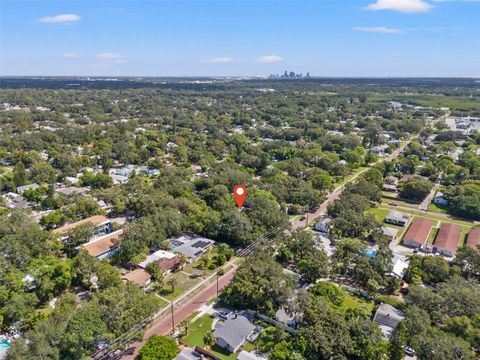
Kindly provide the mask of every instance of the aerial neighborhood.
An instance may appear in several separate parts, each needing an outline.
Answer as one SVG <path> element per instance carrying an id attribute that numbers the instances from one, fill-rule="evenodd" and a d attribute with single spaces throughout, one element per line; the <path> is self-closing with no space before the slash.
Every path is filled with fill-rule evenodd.
<path id="1" fill-rule="evenodd" d="M 291 359 L 475 359 L 480 350 L 480 140 L 478 103 L 466 96 L 473 85 L 466 80 L 442 83 L 383 80 L 373 86 L 367 81 L 274 77 L 270 79 L 173 79 L 161 81 L 154 79 L 3 79 L 0 91 L 0 188 L 0 327 L 5 359 L 188 359 L 286 360 Z M 440 93 L 450 95 L 449 106 L 439 106 Z M 240 184 L 243 190 L 240 204 L 234 191 Z"/>

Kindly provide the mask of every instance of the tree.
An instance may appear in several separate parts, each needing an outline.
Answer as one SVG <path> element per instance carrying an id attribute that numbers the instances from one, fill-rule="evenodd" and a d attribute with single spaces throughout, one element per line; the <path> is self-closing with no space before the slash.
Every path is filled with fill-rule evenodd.
<path id="1" fill-rule="evenodd" d="M 161 283 L 162 282 L 165 275 L 163 270 L 157 262 L 152 262 L 148 264 L 146 268 L 147 272 L 151 275 L 153 281 Z"/>
<path id="2" fill-rule="evenodd" d="M 403 188 L 401 192 L 402 198 L 408 199 L 416 201 L 420 201 L 424 199 L 429 193 L 433 187 L 432 183 L 428 180 L 420 178 L 413 178 L 406 183 Z"/>
<path id="3" fill-rule="evenodd" d="M 248 261 L 242 264 L 236 273 L 235 277 L 228 287 L 221 293 L 221 299 L 231 306 L 238 309 L 250 309 L 264 312 L 267 314 L 273 315 L 276 309 L 283 305 L 290 296 L 295 282 L 287 275 L 283 271 L 282 266 L 275 262 L 273 258 L 266 253 L 255 255 L 250 257 Z"/>
<path id="4" fill-rule="evenodd" d="M 13 181 L 16 187 L 22 186 L 26 184 L 27 180 L 27 174 L 24 163 L 22 161 L 18 161 L 15 166 L 13 172 Z"/>
<path id="5" fill-rule="evenodd" d="M 171 287 L 171 292 L 173 293 L 175 290 L 175 286 L 176 286 L 178 282 L 176 278 L 172 277 L 170 279 L 169 278 L 167 282 Z"/>
<path id="6" fill-rule="evenodd" d="M 178 354 L 180 350 L 175 340 L 169 338 L 164 336 L 152 335 L 147 341 L 145 345 L 140 349 L 138 358 L 141 360 L 173 360 Z"/>

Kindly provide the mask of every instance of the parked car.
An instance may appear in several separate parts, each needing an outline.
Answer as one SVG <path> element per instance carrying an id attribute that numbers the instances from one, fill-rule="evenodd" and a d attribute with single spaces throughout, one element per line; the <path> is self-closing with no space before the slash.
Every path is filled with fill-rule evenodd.
<path id="1" fill-rule="evenodd" d="M 224 309 L 219 312 L 219 317 L 225 320 L 227 320 L 229 316 L 230 312 Z"/>
<path id="2" fill-rule="evenodd" d="M 412 348 L 408 346 L 406 346 L 405 349 L 405 354 L 409 356 L 414 356 L 415 354 L 415 350 Z"/>
<path id="3" fill-rule="evenodd" d="M 388 202 L 388 205 L 393 206 L 398 206 L 398 204 L 394 202 Z"/>

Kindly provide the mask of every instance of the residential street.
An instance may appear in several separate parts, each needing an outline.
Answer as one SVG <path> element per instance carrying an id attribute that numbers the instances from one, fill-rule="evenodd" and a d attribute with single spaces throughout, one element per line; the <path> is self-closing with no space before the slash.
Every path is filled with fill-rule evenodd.
<path id="1" fill-rule="evenodd" d="M 174 310 L 174 318 L 175 326 L 177 326 L 203 305 L 207 303 L 216 296 L 216 281 L 214 281 L 198 293 L 189 299 Z M 129 347 L 126 352 L 131 353 L 133 350 L 133 354 L 121 356 L 123 360 L 134 360 L 139 351 L 149 337 L 154 334 L 161 335 L 165 335 L 172 331 L 172 321 L 171 312 L 169 311 L 155 320 L 154 325 L 149 328 L 145 333 L 144 340 L 140 342 L 136 342 Z M 237 268 L 235 267 L 219 278 L 219 290 L 224 289 L 230 282 L 233 278 Z"/>

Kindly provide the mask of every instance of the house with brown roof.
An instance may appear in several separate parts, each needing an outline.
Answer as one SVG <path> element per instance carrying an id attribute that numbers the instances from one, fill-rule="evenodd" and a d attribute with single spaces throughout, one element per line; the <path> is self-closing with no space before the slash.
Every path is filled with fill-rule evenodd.
<path id="1" fill-rule="evenodd" d="M 432 221 L 426 218 L 416 217 L 411 222 L 411 224 L 403 238 L 403 244 L 408 247 L 416 248 L 420 248 L 424 246 L 428 239 L 431 230 L 433 225 Z"/>
<path id="2" fill-rule="evenodd" d="M 460 239 L 461 233 L 461 229 L 460 225 L 449 223 L 442 223 L 442 224 L 434 242 L 434 248 L 437 252 L 446 256 L 454 256 L 457 250 Z"/>
<path id="3" fill-rule="evenodd" d="M 480 246 L 480 228 L 474 228 L 470 230 L 467 240 L 466 245 L 472 248 L 473 249 L 478 249 L 478 246 Z"/>
<path id="4" fill-rule="evenodd" d="M 151 276 L 148 272 L 143 269 L 135 269 L 122 277 L 123 280 L 137 284 L 140 288 L 144 288 L 148 286 L 150 284 L 151 280 Z"/>
<path id="5" fill-rule="evenodd" d="M 176 267 L 180 264 L 180 257 L 175 254 L 171 252 L 163 250 L 159 250 L 147 256 L 147 257 L 144 261 L 139 264 L 139 267 L 144 269 L 151 263 L 155 262 L 161 267 L 163 271 L 167 272 L 172 269 Z"/>
<path id="6" fill-rule="evenodd" d="M 57 234 L 62 235 L 60 239 L 62 242 L 68 238 L 68 233 L 77 227 L 84 224 L 91 223 L 95 227 L 94 231 L 93 236 L 98 236 L 107 234 L 112 231 L 112 222 L 108 218 L 103 215 L 95 215 L 88 218 L 72 223 L 67 224 L 61 227 L 54 229 L 53 233 Z"/>
<path id="7" fill-rule="evenodd" d="M 120 238 L 123 236 L 123 230 L 119 230 L 106 235 L 101 237 L 95 238 L 87 243 L 80 246 L 86 250 L 90 255 L 97 258 L 101 260 L 104 259 L 109 258 L 115 254 L 118 250 Z"/>

